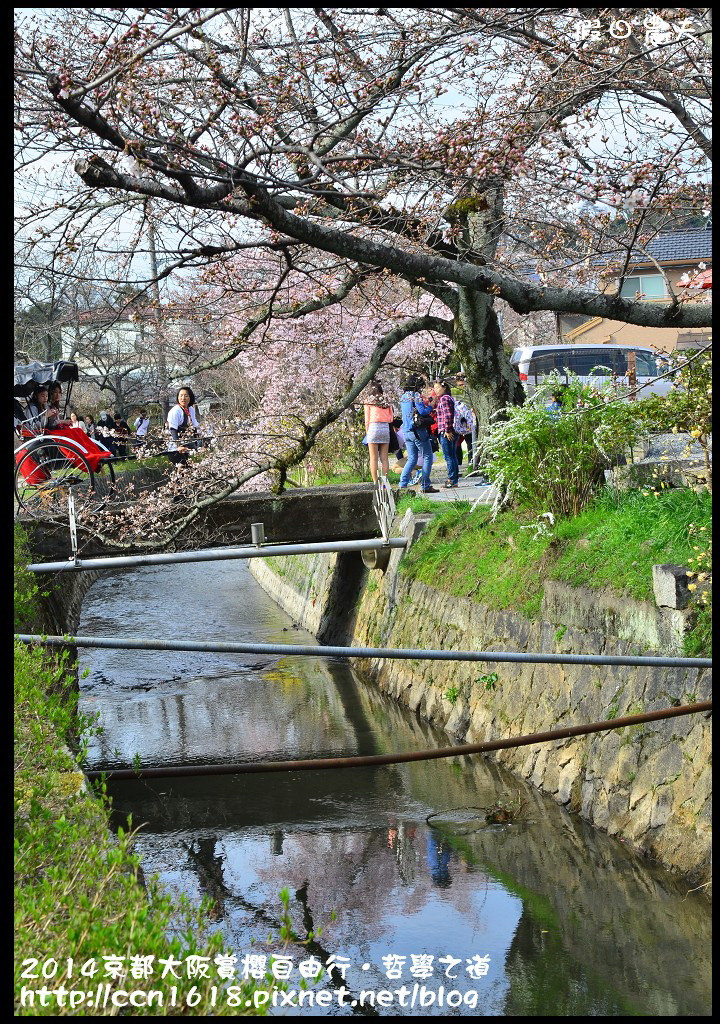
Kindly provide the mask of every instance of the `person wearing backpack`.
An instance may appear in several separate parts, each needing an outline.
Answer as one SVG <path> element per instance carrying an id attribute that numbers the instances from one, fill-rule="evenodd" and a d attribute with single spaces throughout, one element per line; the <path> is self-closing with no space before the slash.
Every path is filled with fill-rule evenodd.
<path id="1" fill-rule="evenodd" d="M 430 427 L 432 416 L 432 406 L 424 403 L 418 392 L 423 382 L 416 376 L 410 376 L 405 382 L 404 391 L 400 399 L 402 426 L 406 447 L 407 459 L 399 484 L 400 489 L 407 488 L 419 459 L 422 459 L 422 469 L 421 490 L 425 493 L 439 493 L 431 484 L 430 477 L 433 461 L 433 455 L 430 437 Z"/>
<path id="2" fill-rule="evenodd" d="M 450 392 L 450 388 L 446 381 L 437 381 L 434 387 L 435 393 L 438 397 L 436 407 L 438 439 L 445 459 L 448 473 L 448 479 L 445 484 L 445 488 L 454 488 L 458 486 L 459 474 L 459 468 L 457 456 L 457 436 L 454 429 L 455 404 Z"/>
<path id="3" fill-rule="evenodd" d="M 453 429 L 457 436 L 457 456 L 458 464 L 462 465 L 463 458 L 462 445 L 464 440 L 467 450 L 469 467 L 472 468 L 472 445 L 473 413 L 469 406 L 460 398 L 454 397 L 455 408 L 455 412 L 453 424 Z"/>

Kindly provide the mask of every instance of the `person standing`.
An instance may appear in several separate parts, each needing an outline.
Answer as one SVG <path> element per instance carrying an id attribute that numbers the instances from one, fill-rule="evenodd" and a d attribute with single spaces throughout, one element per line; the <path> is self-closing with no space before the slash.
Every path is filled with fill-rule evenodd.
<path id="1" fill-rule="evenodd" d="M 79 429 L 83 431 L 87 434 L 87 430 L 83 418 L 78 416 L 73 409 L 70 413 L 70 425 L 72 428 Z"/>
<path id="2" fill-rule="evenodd" d="M 431 484 L 430 477 L 433 461 L 433 455 L 430 437 L 430 426 L 432 414 L 432 406 L 424 402 L 419 393 L 419 389 L 422 383 L 415 375 L 406 380 L 400 402 L 402 418 L 402 428 L 406 447 L 407 459 L 399 484 L 400 489 L 407 488 L 419 460 L 422 460 L 421 490 L 425 493 L 439 493 Z"/>
<path id="3" fill-rule="evenodd" d="M 146 438 L 150 423 L 149 417 L 145 408 L 140 408 L 138 417 L 135 420 L 133 426 L 137 440 L 144 443 Z"/>
<path id="4" fill-rule="evenodd" d="M 388 457 L 390 437 L 390 424 L 394 417 L 392 406 L 388 405 L 383 393 L 382 385 L 378 382 L 372 382 L 368 389 L 367 398 L 364 404 L 365 427 L 370 459 L 370 468 L 373 481 L 377 482 L 378 472 L 378 462 L 380 462 L 383 474 L 387 477 L 389 473 L 389 461 Z"/>
<path id="5" fill-rule="evenodd" d="M 130 436 L 130 430 L 127 422 L 123 420 L 120 414 L 116 413 L 114 416 L 114 428 L 116 441 L 117 455 L 121 458 L 127 458 L 127 443 L 124 439 Z"/>
<path id="6" fill-rule="evenodd" d="M 458 486 L 459 470 L 457 455 L 457 437 L 454 430 L 455 405 L 450 393 L 450 388 L 446 381 L 438 381 L 434 389 L 437 396 L 436 410 L 438 439 L 446 462 L 448 478 L 444 487 L 453 488 Z"/>
<path id="7" fill-rule="evenodd" d="M 558 422 L 561 416 L 562 409 L 561 396 L 559 390 L 551 393 L 545 407 L 549 414 L 550 418 L 553 422 Z"/>
<path id="8" fill-rule="evenodd" d="M 469 406 L 460 397 L 454 397 L 455 409 L 453 428 L 457 436 L 457 454 L 458 464 L 462 465 L 463 458 L 462 445 L 465 441 L 468 458 L 468 467 L 472 469 L 472 451 L 473 413 Z"/>
<path id="9" fill-rule="evenodd" d="M 189 433 L 198 434 L 199 426 L 194 408 L 195 402 L 194 391 L 188 386 L 184 386 L 177 391 L 176 404 L 169 412 L 167 422 L 171 439 L 168 443 L 168 452 L 170 460 L 176 465 L 186 466 L 193 446 L 183 443 L 185 434 Z"/>

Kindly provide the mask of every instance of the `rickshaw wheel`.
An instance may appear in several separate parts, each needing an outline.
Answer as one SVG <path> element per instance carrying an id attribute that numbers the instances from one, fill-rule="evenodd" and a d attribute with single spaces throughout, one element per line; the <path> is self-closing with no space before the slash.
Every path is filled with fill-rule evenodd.
<path id="1" fill-rule="evenodd" d="M 15 469 L 15 493 L 19 507 L 34 518 L 66 520 L 68 515 L 68 497 L 71 490 L 75 497 L 76 510 L 93 511 L 102 507 L 112 491 L 115 479 L 113 467 L 108 463 L 102 466 L 100 472 L 94 474 L 87 461 L 79 452 L 73 454 L 72 459 L 64 455 L 56 443 L 48 439 L 35 445 L 22 456 Z M 31 479 L 36 478 L 34 482 L 29 482 L 22 468 Z"/>

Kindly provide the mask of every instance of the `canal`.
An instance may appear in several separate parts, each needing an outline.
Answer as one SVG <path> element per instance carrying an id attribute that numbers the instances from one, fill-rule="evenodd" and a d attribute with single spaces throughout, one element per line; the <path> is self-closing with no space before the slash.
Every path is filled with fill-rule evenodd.
<path id="1" fill-rule="evenodd" d="M 375 768 L 116 783 L 110 787 L 116 823 L 141 826 L 136 845 L 144 872 L 198 904 L 208 895 L 215 901 L 214 920 L 242 971 L 245 958 L 282 954 L 293 959 L 289 987 L 298 987 L 302 960 L 336 958 L 335 989 L 344 973 L 348 992 L 425 988 L 425 1006 L 393 1005 L 370 1011 L 333 1005 L 319 1015 L 555 1016 L 710 1015 L 710 909 L 706 897 L 593 828 L 488 760 L 468 757 Z M 95 650 L 80 653 L 81 711 L 96 718 L 102 731 L 91 740 L 87 764 L 107 768 L 139 762 L 156 765 L 300 758 L 410 750 L 448 744 L 448 737 L 357 678 L 345 663 L 331 659 Z M 261 589 L 242 562 L 148 567 L 106 577 L 93 585 L 85 600 L 78 633 L 283 643 L 312 642 Z M 288 890 L 293 928 L 306 944 L 279 941 L 282 890 Z M 488 825 L 484 816 L 498 801 L 520 809 L 516 824 Z M 272 1011 L 277 1015 L 320 1014 L 288 1008 Z"/>

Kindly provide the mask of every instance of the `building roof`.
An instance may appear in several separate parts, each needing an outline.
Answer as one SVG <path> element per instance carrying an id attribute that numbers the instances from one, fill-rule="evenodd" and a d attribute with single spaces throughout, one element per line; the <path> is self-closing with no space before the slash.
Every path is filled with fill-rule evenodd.
<path id="1" fill-rule="evenodd" d="M 690 261 L 712 259 L 712 231 L 708 228 L 672 232 L 660 235 L 647 245 L 647 250 L 650 255 L 659 262 L 668 261 L 678 261 L 686 259 Z M 636 254 L 638 259 L 643 258 L 642 254 Z"/>
<path id="2" fill-rule="evenodd" d="M 647 244 L 645 252 L 633 251 L 632 256 L 632 263 L 636 265 L 652 265 L 648 257 L 660 264 L 679 263 L 693 264 L 699 261 L 712 259 L 712 232 L 710 226 L 702 228 L 665 232 L 658 235 Z M 625 250 L 616 250 L 615 252 L 603 254 L 592 261 L 593 265 L 613 267 L 625 258 Z"/>

